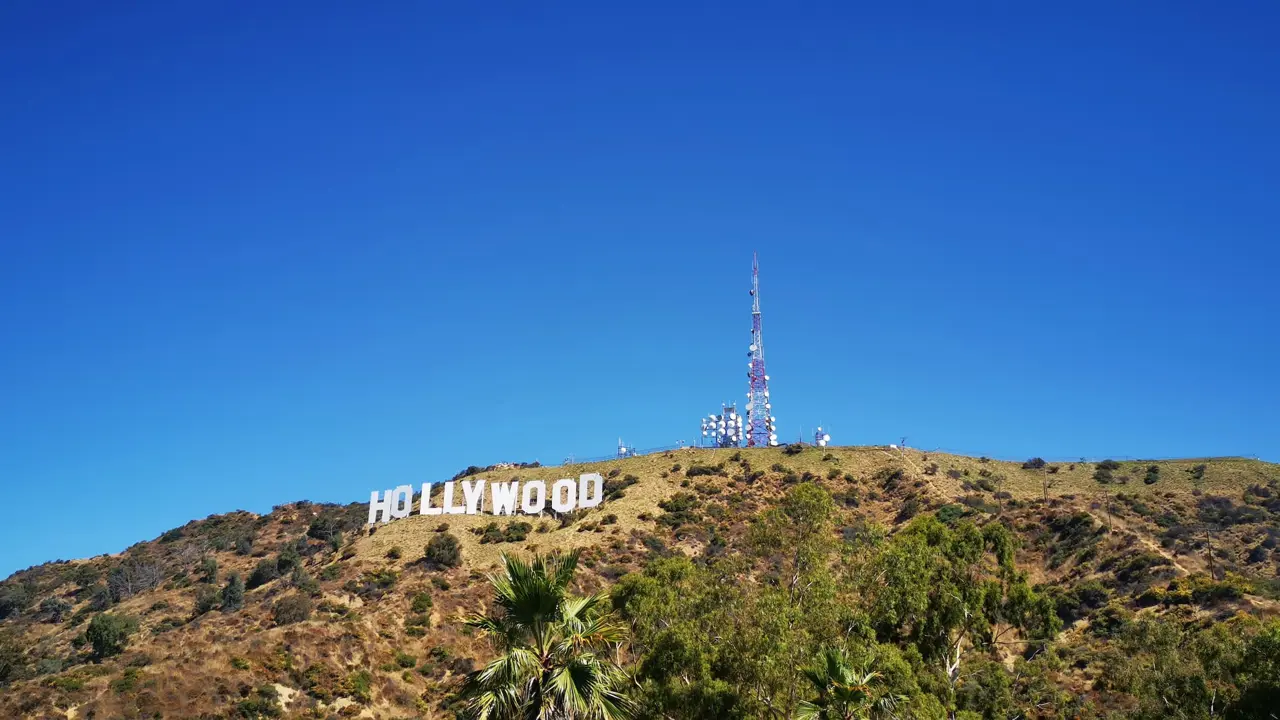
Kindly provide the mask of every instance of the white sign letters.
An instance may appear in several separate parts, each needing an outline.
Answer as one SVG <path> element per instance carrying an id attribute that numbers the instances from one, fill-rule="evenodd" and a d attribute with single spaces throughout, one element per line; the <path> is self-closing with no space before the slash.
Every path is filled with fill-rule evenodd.
<path id="1" fill-rule="evenodd" d="M 442 491 L 436 491 L 436 484 L 426 483 L 422 485 L 418 515 L 470 514 L 512 515 L 517 511 L 529 515 L 541 514 L 549 504 L 555 512 L 566 513 L 578 508 L 597 507 L 603 500 L 603 477 L 597 473 L 582 474 L 577 481 L 570 479 L 557 480 L 548 487 L 546 482 L 539 480 L 486 483 L 483 479 L 444 482 Z M 408 517 L 413 511 L 414 488 L 410 484 L 383 491 L 372 491 L 369 506 L 368 524 L 388 523 L 393 519 Z M 486 484 L 489 491 L 486 505 Z"/>

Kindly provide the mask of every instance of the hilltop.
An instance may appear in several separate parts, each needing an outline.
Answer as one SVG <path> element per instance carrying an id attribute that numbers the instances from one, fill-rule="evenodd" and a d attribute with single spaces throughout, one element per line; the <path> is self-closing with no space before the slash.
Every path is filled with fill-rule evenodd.
<path id="1" fill-rule="evenodd" d="M 995 525 L 1008 529 L 1010 554 L 983 572 L 1008 582 L 1021 578 L 1056 618 L 1049 639 L 1032 648 L 1033 624 L 1014 627 L 1015 647 L 974 636 L 964 663 L 991 662 L 1010 669 L 1039 662 L 1037 682 L 1055 689 L 1035 711 L 1041 718 L 1142 710 L 1139 692 L 1107 680 L 1106 660 L 1122 640 L 1116 628 L 1151 616 L 1198 628 L 1280 616 L 1280 466 L 1242 458 L 1106 463 L 1017 463 L 882 447 L 822 448 L 798 447 L 742 450 L 690 449 L 567 467 L 512 467 L 472 474 L 493 481 L 558 479 L 596 471 L 605 477 L 605 501 L 595 509 L 538 517 L 420 516 L 366 528 L 367 504 L 284 503 L 263 516 L 243 511 L 197 520 L 113 556 L 45 564 L 16 573 L 0 585 L 0 716 L 37 718 L 452 717 L 451 693 L 458 678 L 492 657 L 488 645 L 457 620 L 492 603 L 486 575 L 500 570 L 501 554 L 580 550 L 579 592 L 612 591 L 621 613 L 643 632 L 619 587 L 634 591 L 646 571 L 684 556 L 746 587 L 768 587 L 787 560 L 759 550 L 757 530 L 799 487 L 817 487 L 833 508 L 821 531 L 832 544 L 833 594 L 866 597 L 859 578 L 892 538 L 935 519 L 939 528 L 978 527 L 990 541 Z M 913 639 L 872 623 L 868 632 L 900 647 L 922 694 L 945 692 L 926 681 L 928 657 L 916 658 Z M 946 690 L 949 703 L 987 702 L 962 695 L 993 670 L 975 664 Z M 754 696 L 736 701 L 743 717 L 773 714 Z M 1003 686 L 1017 704 L 1025 673 L 1011 670 Z M 242 599 L 225 589 L 232 574 L 246 581 Z M 627 661 L 640 664 L 644 651 L 638 641 Z M 645 672 L 652 687 L 668 681 Z M 95 617 L 118 618 L 118 628 Z"/>

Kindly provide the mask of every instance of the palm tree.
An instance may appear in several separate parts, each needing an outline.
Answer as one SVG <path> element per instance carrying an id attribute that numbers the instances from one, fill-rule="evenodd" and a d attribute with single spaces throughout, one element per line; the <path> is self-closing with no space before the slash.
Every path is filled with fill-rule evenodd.
<path id="1" fill-rule="evenodd" d="M 860 720 L 871 716 L 872 710 L 891 715 L 900 698 L 882 691 L 872 684 L 881 677 L 876 671 L 860 674 L 853 669 L 842 652 L 832 649 L 825 650 L 820 661 L 802 672 L 819 694 L 814 700 L 800 702 L 797 712 L 797 720 Z"/>
<path id="2" fill-rule="evenodd" d="M 619 720 L 630 717 L 631 705 L 623 693 L 628 677 L 606 653 L 617 648 L 626 638 L 625 630 L 605 610 L 607 597 L 604 593 L 583 597 L 569 595 L 567 588 L 577 567 L 578 551 L 564 555 L 536 556 L 529 562 L 503 554 L 504 573 L 489 578 L 495 592 L 495 613 L 469 616 L 464 622 L 490 638 L 499 657 L 466 677 L 460 692 L 467 714 L 476 720 Z"/>

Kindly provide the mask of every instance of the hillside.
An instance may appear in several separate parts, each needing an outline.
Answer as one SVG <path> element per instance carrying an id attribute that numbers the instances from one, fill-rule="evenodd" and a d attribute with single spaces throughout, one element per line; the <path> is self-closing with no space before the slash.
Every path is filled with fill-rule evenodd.
<path id="1" fill-rule="evenodd" d="M 1240 458 L 1118 463 L 1020 463 L 880 448 L 797 448 L 738 450 L 692 449 L 569 467 L 509 468 L 478 473 L 489 480 L 562 478 L 597 471 L 606 477 L 606 499 L 599 507 L 558 517 L 413 516 L 367 529 L 365 502 L 344 506 L 294 502 L 261 516 L 242 511 L 198 520 L 116 555 L 32 567 L 0 582 L 0 717 L 52 718 L 453 717 L 451 695 L 460 677 L 491 657 L 489 645 L 459 623 L 458 616 L 488 608 L 493 598 L 485 575 L 499 570 L 502 553 L 582 549 L 578 591 L 615 590 L 615 603 L 636 632 L 636 645 L 621 656 L 652 695 L 673 681 L 644 668 L 646 629 L 617 587 L 639 588 L 641 573 L 658 578 L 663 558 L 686 556 L 731 586 L 768 589 L 786 567 L 787 533 L 806 529 L 782 527 L 774 553 L 761 549 L 759 530 L 796 487 L 819 486 L 835 508 L 819 527 L 832 552 L 821 568 L 836 612 L 857 615 L 865 599 L 867 643 L 895 646 L 918 677 L 911 691 L 943 698 L 902 716 L 930 717 L 936 704 L 986 717 L 1100 717 L 1123 711 L 1144 718 L 1143 680 L 1122 687 L 1107 668 L 1128 650 L 1119 628 L 1153 616 L 1188 631 L 1280 616 L 1280 466 Z M 891 585 L 896 561 L 876 554 L 928 515 L 944 529 L 1007 527 L 1014 542 L 1010 565 L 978 562 L 982 578 L 1023 579 L 1056 618 L 1049 638 L 1036 645 L 1034 623 L 1002 618 L 1012 629 L 1004 641 L 978 632 L 965 639 L 963 665 L 943 689 L 910 619 L 896 629 L 877 619 L 875 587 Z M 716 716 L 779 716 L 776 699 L 725 669 L 723 657 L 709 664 L 721 696 L 737 694 Z M 425 546 L 456 537 L 461 564 L 449 568 L 445 552 L 424 557 Z M 225 589 L 232 574 L 247 581 L 241 606 Z M 996 685 L 1009 697 L 1008 713 L 991 709 Z M 119 628 L 94 617 L 119 618 Z"/>

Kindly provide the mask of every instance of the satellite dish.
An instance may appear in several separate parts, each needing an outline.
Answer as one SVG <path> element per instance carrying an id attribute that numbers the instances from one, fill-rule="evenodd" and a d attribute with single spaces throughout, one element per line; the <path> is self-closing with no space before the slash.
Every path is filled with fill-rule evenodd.
<path id="1" fill-rule="evenodd" d="M 751 352 L 755 352 L 757 348 L 755 344 L 750 344 L 749 349 Z"/>
<path id="2" fill-rule="evenodd" d="M 829 434 L 825 434 L 823 437 L 823 442 L 829 442 L 831 438 Z"/>
<path id="3" fill-rule="evenodd" d="M 898 446 L 895 444 L 890 444 L 889 447 L 891 449 L 898 449 Z"/>
<path id="4" fill-rule="evenodd" d="M 770 379 L 769 375 L 765 375 L 765 380 L 768 381 Z"/>
<path id="5" fill-rule="evenodd" d="M 822 430 L 823 429 L 819 426 L 816 431 L 820 433 Z"/>
<path id="6" fill-rule="evenodd" d="M 708 431 L 704 430 L 702 432 L 703 437 L 708 436 Z"/>
<path id="7" fill-rule="evenodd" d="M 751 404 L 750 402 L 745 405 L 747 411 L 750 411 L 753 407 L 752 402 Z"/>

